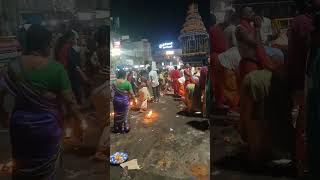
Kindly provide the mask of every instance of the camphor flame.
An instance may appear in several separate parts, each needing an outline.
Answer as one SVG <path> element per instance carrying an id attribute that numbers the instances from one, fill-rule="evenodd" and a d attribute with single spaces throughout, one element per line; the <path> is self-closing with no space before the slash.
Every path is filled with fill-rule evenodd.
<path id="1" fill-rule="evenodd" d="M 134 105 L 133 104 L 133 102 L 130 102 L 130 106 Z"/>
<path id="2" fill-rule="evenodd" d="M 147 118 L 151 118 L 153 111 L 152 110 L 147 114 Z"/>
<path id="3" fill-rule="evenodd" d="M 111 114 L 110 112 L 110 117 L 114 116 L 115 114 L 113 111 Z"/>
<path id="4" fill-rule="evenodd" d="M 147 114 L 145 114 L 143 121 L 144 124 L 150 124 L 156 121 L 158 114 L 157 113 L 152 111 L 151 109 Z"/>

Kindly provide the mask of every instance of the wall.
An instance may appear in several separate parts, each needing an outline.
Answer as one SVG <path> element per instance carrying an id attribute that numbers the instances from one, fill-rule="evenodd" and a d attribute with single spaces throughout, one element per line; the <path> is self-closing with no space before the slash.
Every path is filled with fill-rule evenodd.
<path id="1" fill-rule="evenodd" d="M 16 34 L 15 33 L 18 22 L 18 18 L 17 13 L 18 9 L 17 8 L 17 0 L 0 0 L 0 22 L 1 20 L 0 27 L 0 33 L 5 36 L 12 35 Z"/>

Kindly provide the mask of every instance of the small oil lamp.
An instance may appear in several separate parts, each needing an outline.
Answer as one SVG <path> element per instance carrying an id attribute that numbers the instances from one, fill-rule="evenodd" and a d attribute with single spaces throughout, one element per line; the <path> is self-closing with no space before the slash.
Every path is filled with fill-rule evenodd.
<path id="1" fill-rule="evenodd" d="M 147 118 L 150 119 L 153 113 L 152 109 L 147 115 Z"/>

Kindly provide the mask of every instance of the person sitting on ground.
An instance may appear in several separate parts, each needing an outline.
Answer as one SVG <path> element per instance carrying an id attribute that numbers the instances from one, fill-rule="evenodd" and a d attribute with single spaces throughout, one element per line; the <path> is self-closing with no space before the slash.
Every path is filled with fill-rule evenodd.
<path id="1" fill-rule="evenodd" d="M 146 83 L 141 83 L 139 91 L 139 100 L 141 104 L 140 108 L 140 112 L 144 112 L 147 111 L 148 106 L 147 105 L 149 99 L 150 101 L 150 94 L 147 87 Z"/>

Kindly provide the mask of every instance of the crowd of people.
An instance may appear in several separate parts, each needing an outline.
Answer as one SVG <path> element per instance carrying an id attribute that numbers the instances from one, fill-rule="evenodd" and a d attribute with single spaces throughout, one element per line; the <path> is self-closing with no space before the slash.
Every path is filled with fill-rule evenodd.
<path id="1" fill-rule="evenodd" d="M 96 118 L 100 121 L 102 125 L 100 142 L 95 156 L 97 159 L 105 161 L 109 154 L 107 127 L 109 123 L 105 121 L 105 116 L 109 111 L 107 101 L 109 94 L 108 88 L 105 84 L 108 80 L 108 74 L 102 74 L 103 78 L 99 80 L 92 75 L 88 76 L 90 72 L 102 72 L 107 66 L 109 57 L 108 40 L 109 34 L 108 30 L 104 27 L 99 28 L 93 37 L 83 31 L 79 36 L 78 32 L 71 28 L 66 28 L 57 33 L 50 32 L 45 26 L 35 24 L 24 27 L 20 34 L 19 39 L 23 51 L 21 56 L 16 59 L 11 61 L 6 68 L 1 71 L 0 78 L 0 101 L 2 110 L 3 99 L 6 94 L 11 94 L 14 98 L 14 105 L 10 112 L 1 110 L 1 121 L 5 125 L 9 125 L 13 163 L 12 170 L 12 179 L 55 179 L 59 160 L 62 154 L 63 139 L 72 136 L 67 132 L 72 132 L 74 146 L 80 146 L 83 141 L 85 131 L 87 127 L 86 118 L 83 114 L 84 108 L 88 108 L 85 102 L 89 102 L 90 105 L 95 107 L 96 113 Z M 96 97 L 100 97 L 100 105 Z"/>
<path id="2" fill-rule="evenodd" d="M 178 66 L 157 69 L 157 67 L 149 66 L 145 69 L 141 70 L 133 70 L 128 72 L 122 67 L 119 68 L 116 74 L 118 78 L 112 83 L 112 87 L 114 94 L 113 101 L 114 115 L 114 133 L 128 133 L 130 130 L 130 125 L 128 117 L 129 109 L 133 106 L 142 113 L 146 112 L 148 109 L 148 103 L 159 103 L 160 97 L 166 94 L 171 94 L 173 91 L 174 98 L 181 98 L 186 106 L 185 113 L 189 114 L 196 112 L 202 112 L 203 110 L 202 102 L 204 98 L 200 98 L 204 95 L 207 73 L 208 71 L 205 60 L 202 68 L 198 67 L 199 68 L 191 67 L 188 63 L 179 69 Z"/>
<path id="3" fill-rule="evenodd" d="M 214 112 L 227 111 L 240 118 L 234 121 L 234 125 L 241 136 L 248 158 L 254 167 L 258 167 L 271 160 L 287 158 L 288 152 L 297 168 L 297 175 L 304 176 L 307 171 L 313 180 L 319 178 L 319 173 L 316 168 L 320 161 L 317 152 L 319 145 L 317 138 L 319 115 L 315 114 L 319 109 L 319 81 L 318 76 L 319 60 L 318 56 L 319 36 L 318 21 L 319 1 L 315 0 L 299 2 L 300 9 L 288 29 L 278 29 L 272 25 L 270 19 L 264 16 L 263 11 L 257 13 L 250 7 L 243 7 L 236 12 L 232 10 L 226 14 L 225 23 L 216 23 L 214 15 L 212 19 L 213 24 L 210 29 L 210 42 L 211 40 L 209 79 L 212 83 L 212 97 L 214 104 Z M 298 111 L 298 115 L 295 119 L 292 112 Z"/>
<path id="4" fill-rule="evenodd" d="M 112 87 L 114 94 L 113 100 L 114 116 L 114 133 L 126 133 L 130 131 L 130 125 L 128 117 L 128 113 L 130 108 L 130 104 L 136 107 L 142 114 L 148 110 L 148 102 L 159 103 L 161 95 L 168 91 L 168 85 L 169 81 L 168 76 L 168 72 L 166 69 L 159 71 L 156 67 L 148 66 L 148 69 L 138 70 L 134 70 L 127 72 L 122 68 L 118 69 L 117 74 L 117 79 L 112 83 Z"/>

